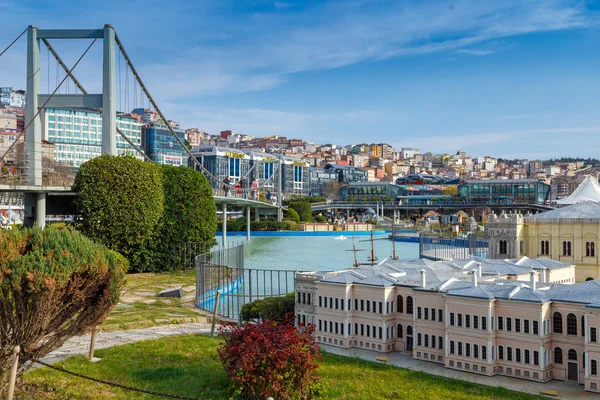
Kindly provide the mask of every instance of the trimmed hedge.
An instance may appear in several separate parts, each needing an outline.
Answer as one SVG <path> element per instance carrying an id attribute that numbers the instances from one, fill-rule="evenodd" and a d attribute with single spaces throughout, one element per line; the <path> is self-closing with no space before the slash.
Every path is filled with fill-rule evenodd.
<path id="1" fill-rule="evenodd" d="M 279 222 L 271 220 L 263 220 L 259 221 L 251 221 L 251 231 L 277 231 L 281 230 L 290 231 L 298 230 L 298 224 L 294 221 L 285 221 Z M 234 221 L 227 221 L 227 232 L 246 231 L 246 221 L 242 218 Z M 217 231 L 222 231 L 222 225 L 220 221 L 217 224 Z"/>
<path id="2" fill-rule="evenodd" d="M 76 227 L 88 236 L 99 239 L 108 247 L 124 255 L 130 262 L 132 272 L 163 271 L 180 267 L 189 260 L 180 260 L 175 257 L 174 245 L 187 242 L 202 242 L 207 250 L 213 245 L 216 228 L 216 207 L 209 183 L 202 173 L 186 167 L 176 167 L 143 162 L 131 156 L 117 156 L 103 155 L 81 165 L 73 188 L 78 194 L 76 206 L 81 219 L 76 222 Z"/>
<path id="3" fill-rule="evenodd" d="M 297 202 L 290 202 L 288 209 L 296 211 L 299 216 L 300 221 L 308 222 L 312 221 L 312 210 L 310 202 L 306 201 L 299 201 Z"/>
<path id="4" fill-rule="evenodd" d="M 76 227 L 87 236 L 98 239 L 108 247 L 122 254 L 130 261 L 132 270 L 143 270 L 144 257 L 137 253 L 146 251 L 145 247 L 148 241 L 155 237 L 156 230 L 164 211 L 163 178 L 161 168 L 155 164 L 143 162 L 132 156 L 119 156 L 103 155 L 82 164 L 76 176 L 73 189 L 78 195 L 75 202 L 77 211 L 81 218 L 76 223 Z"/>
<path id="5" fill-rule="evenodd" d="M 280 322 L 284 322 L 287 314 L 290 313 L 294 314 L 295 292 L 293 292 L 285 296 L 279 297 L 273 297 L 259 300 L 243 305 L 240 313 L 243 321 L 248 321 L 261 319 L 266 320 L 270 320 Z"/>
<path id="6" fill-rule="evenodd" d="M 151 242 L 151 258 L 146 270 L 157 271 L 162 271 L 181 267 L 176 264 L 181 260 L 177 260 L 172 249 L 179 243 L 192 242 L 199 242 L 204 243 L 207 250 L 215 243 L 214 237 L 217 225 L 216 218 L 216 206 L 214 202 L 212 190 L 205 176 L 200 172 L 187 167 L 177 167 L 166 165 L 161 165 L 163 177 L 164 203 L 164 214 L 157 228 L 156 238 Z"/>
<path id="7" fill-rule="evenodd" d="M 300 217 L 298 213 L 295 209 L 291 208 L 288 208 L 287 212 L 288 216 L 289 219 L 294 221 L 297 223 L 301 222 L 300 221 Z"/>

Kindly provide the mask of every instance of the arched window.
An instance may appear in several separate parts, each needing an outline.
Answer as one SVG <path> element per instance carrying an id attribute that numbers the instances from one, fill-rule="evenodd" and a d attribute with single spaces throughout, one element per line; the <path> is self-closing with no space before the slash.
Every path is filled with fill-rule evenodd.
<path id="1" fill-rule="evenodd" d="M 589 277 L 585 279 L 587 280 L 585 281 L 591 281 L 595 279 L 593 277 Z"/>
<path id="2" fill-rule="evenodd" d="M 563 364 L 563 358 L 562 349 L 558 347 L 557 346 L 554 350 L 554 363 L 557 364 Z"/>
<path id="3" fill-rule="evenodd" d="M 585 317 L 583 316 L 581 316 L 581 336 L 584 337 L 585 337 L 585 333 L 586 329 L 585 324 Z"/>
<path id="4" fill-rule="evenodd" d="M 567 334 L 570 335 L 577 335 L 577 319 L 575 315 L 571 313 L 567 315 Z"/>
<path id="5" fill-rule="evenodd" d="M 595 257 L 595 243 L 593 242 L 589 242 L 589 241 L 585 243 L 585 253 L 586 257 Z"/>
<path id="6" fill-rule="evenodd" d="M 403 328 L 401 324 L 398 324 L 397 327 L 397 336 L 398 338 L 402 338 L 403 336 Z"/>
<path id="7" fill-rule="evenodd" d="M 406 305 L 407 313 L 409 314 L 413 314 L 413 299 L 411 296 L 407 296 Z"/>
<path id="8" fill-rule="evenodd" d="M 403 300 L 403 296 L 399 295 L 397 297 L 397 312 L 401 313 L 405 312 L 403 311 L 404 307 Z"/>
<path id="9" fill-rule="evenodd" d="M 542 240 L 541 243 L 541 249 L 540 254 L 543 255 L 548 255 L 550 254 L 549 249 L 549 241 L 547 240 Z"/>
<path id="10" fill-rule="evenodd" d="M 562 326 L 563 326 L 562 318 L 562 314 L 556 311 L 553 315 L 553 333 L 558 333 L 562 334 L 563 330 Z"/>
<path id="11" fill-rule="evenodd" d="M 577 353 L 574 349 L 570 349 L 568 352 L 568 360 L 578 361 L 577 360 Z"/>
<path id="12" fill-rule="evenodd" d="M 572 255 L 571 248 L 571 241 L 564 241 L 562 242 L 563 246 L 563 250 L 562 255 L 565 256 L 570 256 Z"/>
<path id="13" fill-rule="evenodd" d="M 412 336 L 413 334 L 413 330 L 412 326 L 408 325 L 410 326 L 407 326 L 407 336 Z"/>
<path id="14" fill-rule="evenodd" d="M 507 241 L 505 240 L 500 240 L 499 243 L 499 254 L 504 255 L 508 254 L 507 253 Z"/>

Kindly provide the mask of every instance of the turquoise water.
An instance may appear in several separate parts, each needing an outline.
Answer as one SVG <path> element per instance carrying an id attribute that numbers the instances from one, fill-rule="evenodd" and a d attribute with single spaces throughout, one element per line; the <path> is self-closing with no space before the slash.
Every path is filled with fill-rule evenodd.
<path id="1" fill-rule="evenodd" d="M 344 240 L 337 240 L 333 237 L 319 236 L 302 237 L 298 236 L 283 236 L 281 237 L 253 237 L 250 242 L 245 242 L 245 255 L 244 260 L 245 268 L 258 269 L 269 269 L 311 271 L 317 270 L 326 271 L 338 270 L 352 267 L 354 261 L 353 242 L 351 238 Z M 418 243 L 396 242 L 396 252 L 399 258 L 403 260 L 418 259 Z M 355 248 L 364 250 L 356 253 L 359 262 L 366 262 L 370 255 L 371 243 L 360 241 L 369 240 L 369 236 L 354 237 Z M 392 256 L 392 242 L 388 240 L 375 240 L 375 254 L 379 261 Z M 228 237 L 228 243 L 242 242 L 240 237 Z M 374 235 L 375 239 L 387 239 L 388 234 Z"/>

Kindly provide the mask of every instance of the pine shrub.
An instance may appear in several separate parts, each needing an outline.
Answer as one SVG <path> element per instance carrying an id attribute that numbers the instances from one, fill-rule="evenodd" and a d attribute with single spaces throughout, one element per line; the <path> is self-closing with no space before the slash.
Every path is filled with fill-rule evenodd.
<path id="1" fill-rule="evenodd" d="M 124 257 L 89 239 L 80 233 L 68 228 L 57 229 L 49 227 L 43 230 L 38 227 L 28 229 L 0 230 L 0 393 L 6 387 L 12 350 L 18 344 L 21 348 L 19 373 L 23 373 L 26 368 L 26 361 L 39 359 L 60 346 L 69 338 L 80 335 L 102 323 L 108 314 L 118 302 L 128 264 Z"/>

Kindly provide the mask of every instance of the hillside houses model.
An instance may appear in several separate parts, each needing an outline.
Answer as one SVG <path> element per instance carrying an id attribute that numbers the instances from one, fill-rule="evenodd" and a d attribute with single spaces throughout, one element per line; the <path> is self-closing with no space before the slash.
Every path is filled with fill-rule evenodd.
<path id="1" fill-rule="evenodd" d="M 598 331 L 600 327 L 600 280 L 575 283 L 575 268 L 573 264 L 542 258 L 531 259 L 523 257 L 517 260 L 500 260 L 477 258 L 435 262 L 423 259 L 414 261 L 384 260 L 377 266 L 331 272 L 300 272 L 296 274 L 296 313 L 298 322 L 316 324 L 316 341 L 334 346 L 367 349 L 378 352 L 410 352 L 413 358 L 442 364 L 447 368 L 491 376 L 497 374 L 543 382 L 555 379 L 583 383 L 588 391 L 599 392 L 598 362 L 600 358 Z"/>

